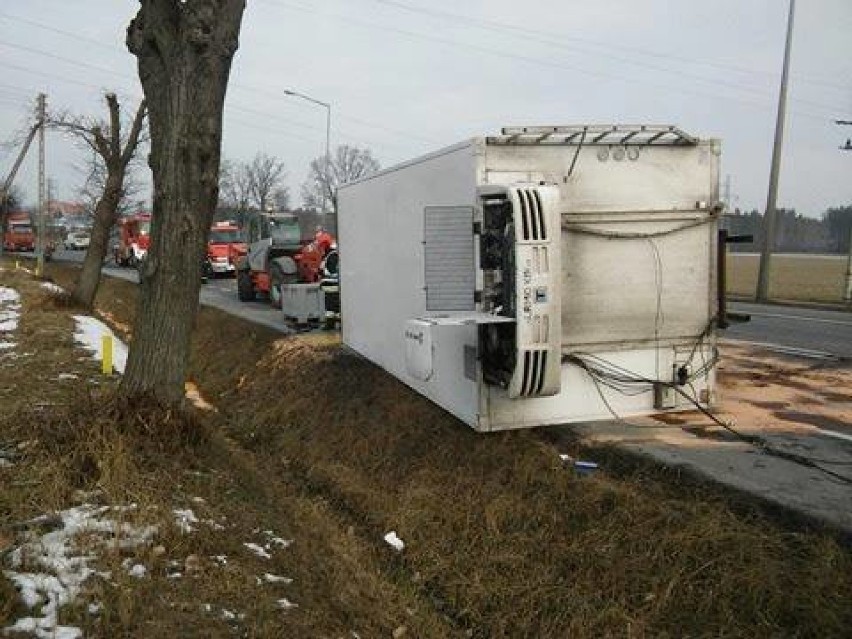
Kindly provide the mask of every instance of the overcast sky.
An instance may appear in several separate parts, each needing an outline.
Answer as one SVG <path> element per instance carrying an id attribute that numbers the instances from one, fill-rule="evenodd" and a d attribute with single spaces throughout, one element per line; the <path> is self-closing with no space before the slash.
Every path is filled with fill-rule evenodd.
<path id="1" fill-rule="evenodd" d="M 248 0 L 226 104 L 224 156 L 247 161 L 259 150 L 284 160 L 296 205 L 309 160 L 324 152 L 325 109 L 282 94 L 288 87 L 332 104 L 332 142 L 369 146 L 384 166 L 475 136 L 497 132 L 504 125 L 603 123 L 673 123 L 695 135 L 723 139 L 723 175 L 730 175 L 734 206 L 764 208 L 788 5 L 785 0 L 466 0 Z M 25 124 L 37 91 L 47 92 L 49 106 L 89 114 L 103 113 L 102 92 L 114 90 L 130 109 L 141 96 L 134 59 L 124 48 L 124 31 L 139 4 L 121 0 L 4 0 L 0 5 L 0 143 Z M 829 206 L 852 203 L 852 153 L 838 150 L 852 129 L 834 124 L 835 119 L 852 119 L 852 0 L 808 0 L 797 5 L 788 116 L 779 204 L 816 217 Z M 77 169 L 81 154 L 69 139 L 48 135 L 47 166 L 58 199 L 74 199 L 82 178 Z M 36 153 L 31 153 L 18 180 L 30 201 L 36 200 Z M 17 150 L 0 147 L 0 174 L 5 176 Z"/>

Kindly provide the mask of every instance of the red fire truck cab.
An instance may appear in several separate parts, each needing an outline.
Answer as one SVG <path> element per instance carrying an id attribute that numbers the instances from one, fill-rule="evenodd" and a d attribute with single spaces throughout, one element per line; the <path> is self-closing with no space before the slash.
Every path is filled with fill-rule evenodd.
<path id="1" fill-rule="evenodd" d="M 247 248 L 240 229 L 236 222 L 229 221 L 215 223 L 212 227 L 209 234 L 207 255 L 210 272 L 214 275 L 235 273 L 235 264 L 238 258 L 246 254 Z"/>

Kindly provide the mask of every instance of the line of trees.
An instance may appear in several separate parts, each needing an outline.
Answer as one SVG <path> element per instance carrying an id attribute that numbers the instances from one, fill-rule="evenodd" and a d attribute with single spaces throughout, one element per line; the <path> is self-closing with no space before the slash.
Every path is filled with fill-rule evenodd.
<path id="1" fill-rule="evenodd" d="M 245 162 L 226 159 L 221 164 L 219 184 L 219 208 L 236 213 L 239 220 L 247 213 L 254 211 L 264 211 L 272 208 L 276 210 L 291 210 L 291 195 L 288 187 L 283 183 L 288 175 L 282 160 L 259 152 L 251 161 Z M 336 212 L 337 206 L 336 191 L 339 186 L 379 170 L 381 165 L 369 149 L 344 144 L 336 147 L 330 157 L 320 156 L 310 161 L 308 175 L 300 190 L 302 209 L 322 211 L 324 206 Z"/>
<path id="2" fill-rule="evenodd" d="M 852 230 L 852 205 L 828 208 L 820 218 L 807 217 L 799 214 L 793 209 L 782 209 L 777 212 L 777 234 L 774 250 L 781 252 L 802 253 L 832 253 L 845 254 L 849 252 L 850 230 Z M 764 243 L 763 224 L 763 215 L 756 210 L 745 212 L 736 210 L 733 214 L 723 217 L 723 227 L 733 234 L 750 235 L 754 237 L 754 244 L 731 244 L 730 251 L 745 252 L 761 251 Z"/>

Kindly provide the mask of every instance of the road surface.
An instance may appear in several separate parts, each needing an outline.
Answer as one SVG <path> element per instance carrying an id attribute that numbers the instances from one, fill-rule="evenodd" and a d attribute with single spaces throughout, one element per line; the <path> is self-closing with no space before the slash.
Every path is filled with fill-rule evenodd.
<path id="1" fill-rule="evenodd" d="M 827 310 L 747 303 L 730 303 L 729 311 L 750 314 L 752 321 L 742 324 L 734 324 L 721 334 L 726 338 L 825 353 L 845 359 L 852 359 L 852 313 L 844 311 Z"/>

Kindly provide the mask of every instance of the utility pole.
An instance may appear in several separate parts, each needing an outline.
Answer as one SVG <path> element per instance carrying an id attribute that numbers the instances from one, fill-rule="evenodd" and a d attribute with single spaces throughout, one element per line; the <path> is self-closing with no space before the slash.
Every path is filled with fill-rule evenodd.
<path id="1" fill-rule="evenodd" d="M 723 200 L 725 204 L 725 213 L 730 216 L 731 212 L 731 175 L 727 174 L 725 178 L 723 196 Z"/>
<path id="2" fill-rule="evenodd" d="M 43 276 L 45 263 L 45 253 L 46 245 L 45 230 L 46 226 L 45 221 L 45 131 L 46 109 L 46 94 L 40 93 L 38 97 L 39 148 L 38 172 L 39 170 L 38 183 L 39 194 L 38 199 L 38 225 L 37 248 L 37 265 L 36 272 L 37 276 Z"/>
<path id="3" fill-rule="evenodd" d="M 775 244 L 776 228 L 776 212 L 778 184 L 786 111 L 787 92 L 794 20 L 795 0 L 790 0 L 784 58 L 778 106 L 768 194 L 764 220 L 764 239 L 761 253 L 756 296 L 757 301 L 764 302 L 768 300 L 768 291 L 771 254 Z"/>
<path id="4" fill-rule="evenodd" d="M 852 221 L 850 221 L 849 240 L 849 253 L 847 261 L 847 267 L 846 271 L 844 300 L 848 303 L 852 303 Z M 852 151 L 852 140 L 847 139 L 845 146 L 841 146 L 840 149 L 846 151 Z M 838 125 L 852 126 L 852 120 L 837 120 L 834 122 Z"/>

